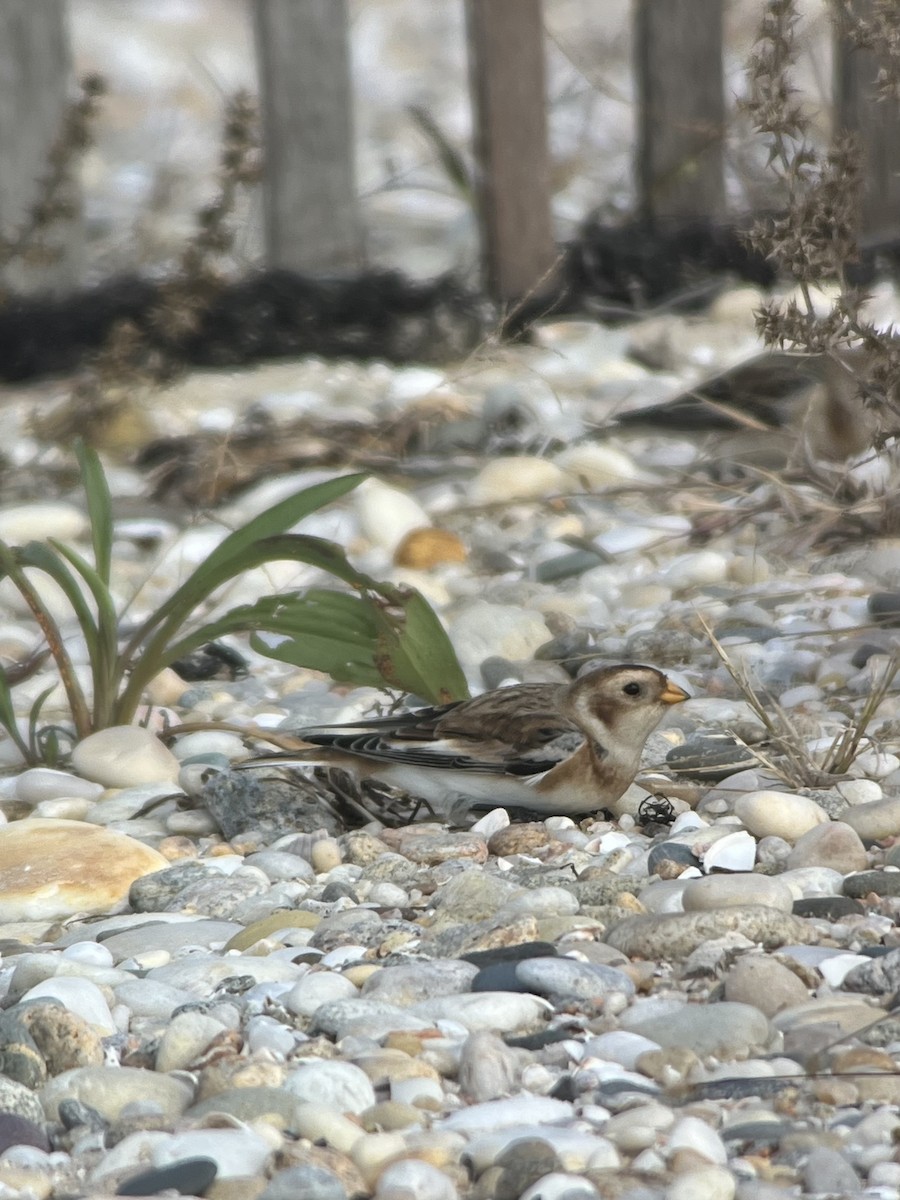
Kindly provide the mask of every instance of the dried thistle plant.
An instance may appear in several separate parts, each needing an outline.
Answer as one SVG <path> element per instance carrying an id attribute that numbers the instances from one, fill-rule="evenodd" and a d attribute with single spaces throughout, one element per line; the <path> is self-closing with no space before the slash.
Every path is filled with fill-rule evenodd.
<path id="1" fill-rule="evenodd" d="M 810 121 L 792 81 L 798 53 L 796 32 L 799 14 L 795 0 L 768 0 L 748 67 L 751 93 L 742 106 L 769 144 L 769 167 L 781 185 L 786 211 L 757 221 L 748 236 L 750 244 L 796 281 L 799 299 L 773 300 L 761 306 L 756 328 L 769 346 L 831 357 L 854 377 L 859 402 L 878 417 L 872 443 L 876 449 L 900 434 L 900 337 L 881 330 L 862 314 L 866 293 L 852 282 L 849 268 L 859 261 L 858 221 L 862 184 L 858 148 L 854 138 L 839 133 L 825 151 L 817 150 L 810 139 Z M 900 93 L 900 6 L 893 0 L 874 0 L 864 20 L 852 0 L 832 0 L 832 13 L 841 30 L 857 46 L 877 53 L 882 64 L 876 83 L 878 101 L 894 103 Z M 822 312 L 813 295 L 815 288 L 837 284 L 837 294 L 828 312 Z M 848 362 L 847 351 L 863 351 Z"/>
<path id="2" fill-rule="evenodd" d="M 75 170 L 81 158 L 94 141 L 93 129 L 101 99 L 107 91 L 105 80 L 99 75 L 89 74 L 80 81 L 78 95 L 66 108 L 59 131 L 47 154 L 45 173 L 38 182 L 36 195 L 19 226 L 8 236 L 0 235 L 0 270 L 14 261 L 21 260 L 29 266 L 42 266 L 57 260 L 61 252 L 48 237 L 53 226 L 73 219 L 78 213 L 78 192 Z"/>
<path id="3" fill-rule="evenodd" d="M 890 656 L 881 674 L 873 683 L 859 712 L 848 713 L 848 724 L 840 728 L 822 749 L 810 749 L 814 729 L 804 728 L 779 702 L 776 696 L 760 686 L 745 667 L 727 652 L 702 614 L 698 613 L 698 618 L 716 654 L 739 689 L 744 699 L 766 730 L 770 749 L 768 753 L 755 746 L 744 746 L 763 765 L 793 788 L 824 787 L 845 776 L 857 757 L 872 746 L 872 738 L 868 732 L 900 669 L 900 660 L 894 655 Z"/>
<path id="4" fill-rule="evenodd" d="M 140 325 L 132 321 L 119 321 L 112 327 L 104 345 L 78 376 L 64 405 L 34 422 L 38 436 L 66 442 L 78 436 L 89 442 L 101 440 L 129 408 L 139 412 L 142 400 L 152 388 L 175 378 L 186 370 L 185 344 L 201 328 L 203 317 L 227 279 L 227 257 L 233 252 L 237 230 L 233 219 L 240 190 L 256 184 L 262 175 L 257 108 L 251 95 L 240 90 L 227 101 L 214 199 L 196 213 L 196 231 L 181 251 L 176 270 L 158 289 L 156 299 Z"/>

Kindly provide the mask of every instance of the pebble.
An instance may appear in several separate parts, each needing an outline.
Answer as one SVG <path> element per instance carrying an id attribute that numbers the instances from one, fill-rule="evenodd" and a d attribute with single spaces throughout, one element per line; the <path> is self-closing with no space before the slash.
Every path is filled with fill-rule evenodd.
<path id="1" fill-rule="evenodd" d="M 47 920 L 70 917 L 80 913 L 105 913 L 119 910 L 127 900 L 130 887 L 136 879 L 168 866 L 167 860 L 153 849 L 127 835 L 76 821 L 31 818 L 0 827 L 0 913 L 4 920 Z"/>
<path id="2" fill-rule="evenodd" d="M 150 730 L 137 726 L 116 726 L 101 730 L 82 739 L 76 746 L 72 755 L 72 762 L 75 769 L 84 779 L 101 784 L 105 787 L 126 787 L 147 783 L 173 783 L 178 779 L 179 761 Z"/>
<path id="3" fill-rule="evenodd" d="M 734 812 L 749 831 L 758 837 L 775 836 L 782 838 L 793 845 L 802 835 L 817 825 L 827 822 L 828 816 L 818 804 L 805 797 L 789 793 L 761 790 L 740 796 L 735 803 Z"/>
<path id="4" fill-rule="evenodd" d="M 793 905 L 793 895 L 790 889 L 780 878 L 754 874 L 738 873 L 729 875 L 715 875 L 688 881 L 682 893 L 682 903 L 685 911 L 714 911 L 723 907 L 758 905 L 790 913 Z"/>
<path id="5" fill-rule="evenodd" d="M 888 797 L 870 802 L 854 804 L 843 813 L 843 820 L 858 836 L 862 841 L 870 843 L 897 836 L 900 832 L 900 797 Z"/>
<path id="6" fill-rule="evenodd" d="M 377 479 L 303 522 L 304 531 L 340 542 L 372 576 L 417 587 L 434 603 L 474 690 L 516 682 L 566 682 L 588 662 L 650 661 L 685 681 L 693 695 L 648 742 L 642 781 L 607 813 L 528 820 L 499 808 L 457 826 L 364 792 L 365 815 L 329 794 L 323 777 L 228 772 L 245 743 L 236 731 L 191 731 L 166 748 L 153 731 L 185 720 L 294 729 L 378 711 L 385 696 L 265 659 L 231 637 L 246 666 L 187 682 L 168 670 L 151 685 L 151 728 L 125 727 L 85 737 L 55 769 L 26 767 L 8 740 L 0 748 L 0 988 L 0 1192 L 27 1195 L 174 1190 L 213 1197 L 537 1200 L 771 1200 L 782 1194 L 862 1194 L 898 1200 L 896 1026 L 888 1006 L 900 988 L 895 922 L 900 886 L 897 693 L 888 692 L 848 777 L 817 789 L 790 787 L 765 767 L 765 726 L 711 650 L 695 604 L 736 661 L 779 698 L 814 753 L 862 706 L 888 654 L 897 593 L 872 608 L 883 624 L 866 650 L 854 630 L 867 620 L 867 596 L 900 582 L 900 541 L 871 538 L 843 562 L 811 546 L 789 562 L 772 545 L 787 528 L 777 505 L 757 517 L 765 483 L 748 483 L 753 499 L 734 526 L 709 523 L 690 480 L 697 440 L 622 421 L 613 440 L 584 436 L 602 406 L 666 380 L 620 359 L 629 335 L 585 321 L 554 321 L 479 372 L 299 360 L 291 365 L 291 393 L 266 411 L 348 411 L 422 420 L 413 405 L 427 397 L 430 445 L 465 446 L 466 472 L 427 466 Z M 212 521 L 180 535 L 174 520 L 121 536 L 112 566 L 117 597 L 141 579 L 137 621 L 222 540 Z M 665 314 L 669 343 L 721 370 L 714 333 L 733 351 L 738 329 L 705 314 Z M 311 571 L 286 562 L 236 581 L 239 602 L 317 582 Z M 255 487 L 228 506 L 228 527 L 326 473 L 315 470 Z M 21 661 L 36 643 L 22 606 L 0 636 L 3 661 Z M 30 531 L 66 529 L 62 501 L 48 525 L 35 504 L 3 512 Z M 48 665 L 13 690 L 20 718 L 52 678 Z M 130 467 L 110 474 L 132 499 L 146 487 Z M 75 670 L 86 675 L 84 647 L 73 638 Z M 45 711 L 65 720 L 58 687 Z"/>
<path id="7" fill-rule="evenodd" d="M 785 861 L 787 870 L 809 867 L 826 867 L 845 873 L 864 870 L 868 863 L 868 857 L 859 833 L 848 820 L 830 822 L 815 826 L 797 839 Z"/>

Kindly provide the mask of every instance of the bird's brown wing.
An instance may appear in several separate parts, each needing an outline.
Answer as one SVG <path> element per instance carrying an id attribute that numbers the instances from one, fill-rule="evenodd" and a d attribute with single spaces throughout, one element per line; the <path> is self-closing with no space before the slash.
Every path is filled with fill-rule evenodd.
<path id="1" fill-rule="evenodd" d="M 450 708 L 435 721 L 434 730 L 436 736 L 495 740 L 519 751 L 525 751 L 543 746 L 560 735 L 573 731 L 576 727 L 561 714 L 559 707 L 560 685 L 535 683 L 493 690 L 471 700 L 460 703 Z"/>

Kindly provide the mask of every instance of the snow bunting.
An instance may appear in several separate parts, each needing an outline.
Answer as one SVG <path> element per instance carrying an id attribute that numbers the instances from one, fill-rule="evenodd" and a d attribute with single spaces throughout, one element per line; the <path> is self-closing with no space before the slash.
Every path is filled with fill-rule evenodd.
<path id="1" fill-rule="evenodd" d="M 234 768 L 286 767 L 318 763 L 341 767 L 362 779 L 376 779 L 402 790 L 444 811 L 465 799 L 480 807 L 513 805 L 546 814 L 576 814 L 596 811 L 619 798 L 636 776 L 645 742 L 671 705 L 687 700 L 689 694 L 654 667 L 629 664 L 598 668 L 567 684 L 522 684 L 492 690 L 473 699 L 334 727 L 321 726 L 296 731 L 304 745 L 296 750 L 258 756 L 234 763 Z"/>

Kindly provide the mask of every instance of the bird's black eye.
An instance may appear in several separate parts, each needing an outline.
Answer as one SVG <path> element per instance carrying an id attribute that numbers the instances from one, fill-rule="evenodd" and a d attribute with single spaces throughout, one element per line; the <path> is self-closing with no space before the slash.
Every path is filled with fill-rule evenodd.
<path id="1" fill-rule="evenodd" d="M 641 687 L 639 683 L 635 682 L 630 682 L 624 685 L 623 690 L 624 693 L 631 696 L 636 696 L 641 694 Z"/>

